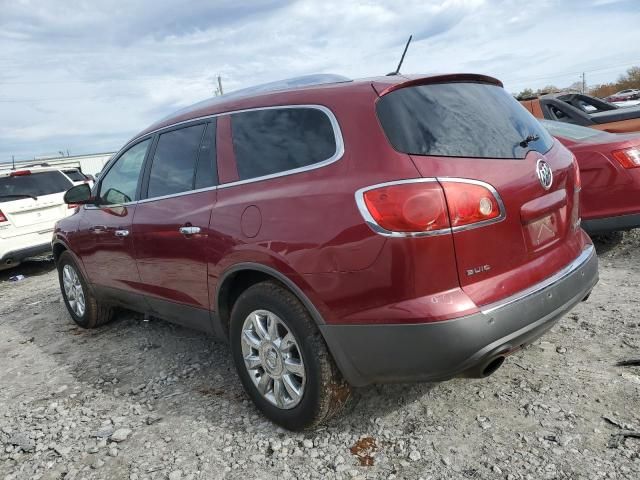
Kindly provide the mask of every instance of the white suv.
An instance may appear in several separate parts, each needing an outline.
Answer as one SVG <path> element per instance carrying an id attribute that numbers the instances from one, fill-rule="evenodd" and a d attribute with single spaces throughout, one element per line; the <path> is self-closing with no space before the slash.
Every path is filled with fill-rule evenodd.
<path id="1" fill-rule="evenodd" d="M 0 170 L 0 270 L 15 266 L 25 259 L 42 254 L 50 250 L 52 234 L 56 221 L 73 213 L 73 207 L 65 204 L 63 200 L 64 193 L 73 186 L 72 181 L 58 169 L 47 167 L 27 167 L 26 169 L 10 170 Z"/>

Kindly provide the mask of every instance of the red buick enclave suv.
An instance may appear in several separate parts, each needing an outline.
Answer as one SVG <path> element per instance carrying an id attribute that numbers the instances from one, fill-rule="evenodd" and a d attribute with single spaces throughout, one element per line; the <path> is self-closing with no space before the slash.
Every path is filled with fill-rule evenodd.
<path id="1" fill-rule="evenodd" d="M 499 367 L 506 356 L 542 335 L 555 321 L 588 295 L 597 281 L 597 259 L 589 239 L 579 226 L 579 174 L 574 158 L 493 78 L 477 75 L 397 76 L 352 81 L 338 76 L 313 76 L 256 87 L 196 104 L 151 126 L 131 140 L 109 162 L 93 189 L 81 184 L 66 192 L 66 202 L 79 204 L 77 213 L 57 223 L 53 243 L 64 301 L 75 323 L 88 329 L 108 322 L 117 305 L 227 338 L 240 379 L 258 408 L 274 421 L 290 429 L 308 428 L 333 416 L 350 398 L 351 387 L 380 382 L 435 381 L 459 376 L 484 377 Z"/>

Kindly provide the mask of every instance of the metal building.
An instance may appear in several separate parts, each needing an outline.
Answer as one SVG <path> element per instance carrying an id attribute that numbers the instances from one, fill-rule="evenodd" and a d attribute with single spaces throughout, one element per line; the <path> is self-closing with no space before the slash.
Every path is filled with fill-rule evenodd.
<path id="1" fill-rule="evenodd" d="M 23 168 L 29 165 L 40 164 L 45 163 L 53 167 L 66 168 L 78 168 L 84 173 L 94 175 L 101 171 L 103 167 L 114 153 L 97 153 L 97 154 L 57 157 L 39 157 L 35 159 L 16 161 L 15 164 L 16 168 Z M 11 162 L 7 163 L 0 163 L 0 169 L 11 168 Z"/>

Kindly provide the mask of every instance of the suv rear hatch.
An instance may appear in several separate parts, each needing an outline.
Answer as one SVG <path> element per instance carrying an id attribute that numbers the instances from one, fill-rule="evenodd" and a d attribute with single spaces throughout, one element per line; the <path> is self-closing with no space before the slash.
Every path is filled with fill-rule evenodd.
<path id="1" fill-rule="evenodd" d="M 418 79 L 395 85 L 381 92 L 376 106 L 379 119 L 388 139 L 396 150 L 408 154 L 423 177 L 436 178 L 444 189 L 453 234 L 459 280 L 464 291 L 478 305 L 487 305 L 521 291 L 559 271 L 581 254 L 586 240 L 579 227 L 578 197 L 579 173 L 573 155 L 550 135 L 496 80 L 483 76 L 461 75 Z M 474 221 L 456 228 L 456 215 L 470 208 L 472 216 L 480 208 L 493 213 L 490 221 Z M 480 182 L 474 191 L 469 189 L 461 178 Z"/>
<path id="2" fill-rule="evenodd" d="M 43 171 L 18 170 L 0 178 L 0 238 L 5 239 L 31 233 L 51 231 L 57 220 L 69 214 L 69 208 L 63 201 L 64 192 L 73 186 L 70 180 L 57 170 Z"/>

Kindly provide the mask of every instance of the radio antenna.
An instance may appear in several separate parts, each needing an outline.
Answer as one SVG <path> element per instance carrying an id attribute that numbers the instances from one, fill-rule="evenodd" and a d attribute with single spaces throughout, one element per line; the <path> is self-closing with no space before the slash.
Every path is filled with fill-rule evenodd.
<path id="1" fill-rule="evenodd" d="M 386 75 L 390 76 L 397 75 L 400 73 L 400 69 L 404 60 L 407 51 L 410 43 L 412 39 L 412 35 L 411 34 L 406 44 L 399 63 L 396 70 L 393 72 Z"/>

